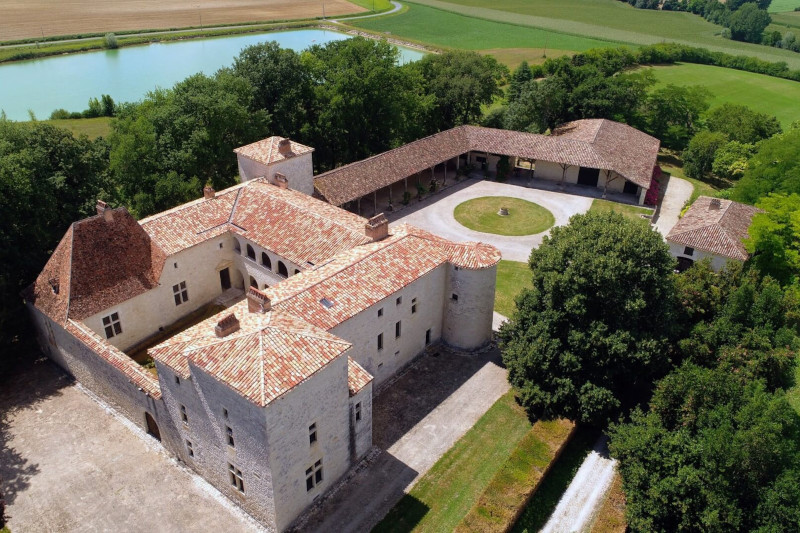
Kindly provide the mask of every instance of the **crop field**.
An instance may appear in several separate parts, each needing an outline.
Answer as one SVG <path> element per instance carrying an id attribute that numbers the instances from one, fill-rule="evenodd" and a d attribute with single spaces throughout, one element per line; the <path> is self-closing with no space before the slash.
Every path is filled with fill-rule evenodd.
<path id="1" fill-rule="evenodd" d="M 580 51 L 600 47 L 617 46 L 617 43 L 506 23 L 483 20 L 417 4 L 409 4 L 409 9 L 404 12 L 377 18 L 354 21 L 352 25 L 369 30 L 381 32 L 408 39 L 445 47 L 473 50 L 504 49 L 531 50 L 531 56 L 540 57 L 545 46 L 549 55 L 559 55 L 567 51 Z"/>
<path id="2" fill-rule="evenodd" d="M 792 12 L 795 8 L 800 7 L 800 0 L 773 0 L 770 5 L 768 9 L 769 13 Z"/>
<path id="3" fill-rule="evenodd" d="M 786 50 L 723 39 L 720 35 L 722 27 L 709 23 L 701 17 L 687 13 L 638 9 L 617 0 L 452 0 L 448 2 L 440 0 L 415 0 L 409 3 L 410 9 L 406 16 L 412 17 L 419 4 L 482 20 L 553 31 L 586 39 L 626 43 L 635 45 L 652 44 L 668 41 L 700 47 L 736 55 L 747 55 L 770 61 L 785 61 L 793 68 L 800 68 L 800 54 Z M 460 31 L 469 32 L 468 28 L 426 28 L 425 20 L 418 20 L 409 28 L 407 23 L 404 32 L 417 31 L 421 33 L 424 29 L 434 38 L 437 32 L 447 33 Z M 477 40 L 468 48 L 475 49 L 522 46 L 510 44 L 501 46 L 493 45 L 490 39 L 485 40 L 481 34 L 475 34 Z M 568 47 L 568 41 L 551 48 L 577 51 L 581 49 Z M 514 33 L 505 37 L 513 41 Z M 383 31 L 392 31 L 390 26 Z"/>
<path id="4" fill-rule="evenodd" d="M 70 2 L 59 0 L 0 0 L 0 41 L 50 36 L 146 29 L 163 29 L 196 26 L 208 26 L 246 22 L 321 17 L 323 13 L 323 3 L 326 16 L 334 16 L 365 11 L 363 8 L 344 0 L 264 0 L 141 0 L 74 0 Z"/>
<path id="5" fill-rule="evenodd" d="M 693 64 L 679 64 L 674 66 L 654 67 L 653 71 L 660 84 L 691 85 L 704 85 L 712 92 L 711 106 L 716 106 L 726 102 L 745 105 L 757 111 L 776 116 L 784 128 L 796 120 L 800 120 L 800 82 L 782 79 L 759 74 L 712 66 Z"/>

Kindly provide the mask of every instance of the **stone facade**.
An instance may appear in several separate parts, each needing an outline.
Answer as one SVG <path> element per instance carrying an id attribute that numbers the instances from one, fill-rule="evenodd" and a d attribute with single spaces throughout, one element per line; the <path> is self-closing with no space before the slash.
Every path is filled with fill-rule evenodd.
<path id="1" fill-rule="evenodd" d="M 241 154 L 237 154 L 239 173 L 243 182 L 258 178 L 265 177 L 271 184 L 276 184 L 276 174 L 281 174 L 287 178 L 289 188 L 309 195 L 313 194 L 313 164 L 312 156 L 310 152 L 269 164 L 265 164 Z"/>

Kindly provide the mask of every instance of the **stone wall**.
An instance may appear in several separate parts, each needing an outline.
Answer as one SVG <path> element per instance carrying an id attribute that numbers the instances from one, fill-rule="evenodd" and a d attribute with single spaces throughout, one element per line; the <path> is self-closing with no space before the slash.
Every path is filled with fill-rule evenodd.
<path id="1" fill-rule="evenodd" d="M 676 258 L 688 258 L 695 262 L 698 262 L 706 258 L 710 258 L 712 269 L 718 272 L 726 265 L 728 261 L 732 261 L 732 259 L 696 249 L 693 250 L 693 255 L 688 255 L 684 253 L 686 246 L 682 244 L 679 244 L 668 241 L 671 255 Z"/>
<path id="2" fill-rule="evenodd" d="M 374 386 L 378 385 L 392 376 L 426 348 L 426 332 L 430 329 L 430 343 L 438 342 L 442 334 L 443 303 L 447 281 L 447 264 L 443 264 L 399 291 L 384 299 L 330 330 L 330 332 L 353 344 L 351 357 L 364 367 L 374 378 Z M 383 347 L 378 349 L 378 334 L 383 334 Z M 396 336 L 396 322 L 400 322 L 400 337 Z M 415 304 L 417 312 L 411 312 Z"/>
<path id="3" fill-rule="evenodd" d="M 445 310 L 443 332 L 443 340 L 449 345 L 462 350 L 475 350 L 485 345 L 492 340 L 492 325 L 497 266 L 485 269 L 475 270 L 448 265 L 448 289 L 445 295 Z"/>
<path id="4" fill-rule="evenodd" d="M 289 188 L 309 195 L 313 195 L 313 167 L 312 152 L 303 154 L 268 165 L 258 162 L 240 154 L 237 155 L 240 179 L 243 182 L 262 177 L 266 177 L 270 183 L 275 184 L 275 172 L 282 173 L 287 179 Z"/>

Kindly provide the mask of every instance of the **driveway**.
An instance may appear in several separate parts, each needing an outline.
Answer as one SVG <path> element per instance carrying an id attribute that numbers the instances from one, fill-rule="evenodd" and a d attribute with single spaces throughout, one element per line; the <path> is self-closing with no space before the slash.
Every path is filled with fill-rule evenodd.
<path id="1" fill-rule="evenodd" d="M 0 476 L 3 480 L 10 529 L 15 532 L 95 532 L 106 531 L 121 532 L 144 531 L 173 532 L 196 531 L 252 532 L 263 530 L 254 521 L 222 496 L 206 482 L 167 456 L 159 444 L 126 420 L 116 416 L 95 401 L 53 363 L 42 359 L 4 377 L 0 385 Z"/>
<path id="2" fill-rule="evenodd" d="M 680 213 L 686 203 L 693 193 L 694 187 L 689 181 L 674 176 L 670 176 L 666 184 L 657 219 L 655 220 L 654 225 L 659 232 L 665 237 L 678 221 L 680 217 Z"/>
<path id="3" fill-rule="evenodd" d="M 296 527 L 298 531 L 332 532 L 343 533 L 370 531 L 417 481 L 509 388 L 505 370 L 499 366 L 499 353 L 496 348 L 482 354 L 461 355 L 436 347 L 423 356 L 406 372 L 376 395 L 373 401 L 373 441 L 375 448 L 370 458 L 357 467 L 350 477 L 300 520 Z"/>
<path id="4" fill-rule="evenodd" d="M 405 210 L 390 218 L 392 225 L 408 223 L 454 241 L 482 241 L 493 245 L 501 251 L 503 259 L 524 262 L 528 260 L 531 249 L 540 245 L 544 236 L 548 234 L 550 230 L 537 234 L 519 237 L 503 236 L 473 231 L 463 226 L 455 220 L 453 213 L 456 206 L 465 201 L 475 198 L 487 196 L 507 196 L 527 200 L 538 204 L 551 211 L 555 218 L 555 225 L 566 225 L 572 215 L 588 211 L 594 198 L 526 187 L 522 185 L 474 179 L 469 179 L 436 195 L 430 197 L 420 204 L 420 207 L 407 214 Z"/>

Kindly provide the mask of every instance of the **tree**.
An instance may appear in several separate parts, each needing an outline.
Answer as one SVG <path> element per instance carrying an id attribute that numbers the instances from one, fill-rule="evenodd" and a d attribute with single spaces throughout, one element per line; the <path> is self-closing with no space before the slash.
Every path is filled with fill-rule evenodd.
<path id="1" fill-rule="evenodd" d="M 245 47 L 236 58 L 230 70 L 235 75 L 246 79 L 253 89 L 253 97 L 250 103 L 250 109 L 254 111 L 263 110 L 271 117 L 271 131 L 276 135 L 297 138 L 307 120 L 306 111 L 306 103 L 312 98 L 312 88 L 310 72 L 302 62 L 299 54 L 290 49 L 281 48 L 277 42 L 271 41 Z"/>
<path id="2" fill-rule="evenodd" d="M 735 141 L 730 141 L 718 149 L 715 154 L 711 169 L 713 173 L 721 178 L 729 180 L 737 180 L 741 178 L 746 170 L 748 165 L 748 161 L 756 151 L 755 146 L 751 144 L 746 144 Z"/>
<path id="3" fill-rule="evenodd" d="M 759 9 L 757 5 L 753 3 L 746 3 L 730 15 L 729 22 L 729 26 L 732 38 L 736 40 L 754 43 L 761 43 L 763 32 L 767 26 L 771 23 L 771 18 L 765 10 Z"/>
<path id="4" fill-rule="evenodd" d="M 700 117 L 709 107 L 708 101 L 711 94 L 704 86 L 693 86 L 685 87 L 670 84 L 652 91 L 644 104 L 647 132 L 661 140 L 663 145 L 669 148 L 678 149 L 685 148 L 689 140 L 700 127 Z"/>
<path id="5" fill-rule="evenodd" d="M 517 311 L 501 329 L 503 359 L 508 368 L 510 381 L 515 388 L 522 404 L 532 418 L 566 417 L 580 422 L 601 425 L 629 407 L 649 391 L 653 380 L 668 371 L 671 325 L 674 318 L 672 273 L 674 261 L 661 237 L 646 225 L 614 213 L 575 215 L 567 226 L 553 228 L 540 247 L 531 252 L 532 289 L 523 291 L 516 301 Z"/>
<path id="6" fill-rule="evenodd" d="M 42 123 L 24 124 L 0 118 L 0 242 L 0 351 L 4 354 L 0 359 L 0 366 L 7 361 L 9 355 L 28 339 L 34 338 L 20 333 L 28 327 L 19 292 L 32 282 L 71 223 L 76 220 L 92 214 L 98 197 L 109 199 L 111 187 L 108 181 L 107 168 L 108 147 L 104 139 L 90 140 L 84 136 L 75 138 L 70 131 Z"/>
<path id="7" fill-rule="evenodd" d="M 791 283 L 800 279 L 800 195 L 794 193 L 790 195 L 780 194 L 772 194 L 760 200 L 756 205 L 765 211 L 755 215 L 748 231 L 749 239 L 745 241 L 748 251 L 752 256 L 751 261 L 762 273 L 770 275 L 785 284 Z"/>
<path id="8" fill-rule="evenodd" d="M 426 122 L 426 133 L 433 133 L 464 124 L 477 124 L 483 113 L 482 109 L 493 102 L 495 98 L 502 96 L 501 83 L 508 74 L 508 69 L 491 56 L 484 56 L 472 51 L 451 51 L 440 54 L 430 54 L 418 61 L 408 65 L 409 69 L 419 71 L 423 79 L 425 93 L 434 97 Z"/>
<path id="9" fill-rule="evenodd" d="M 761 198 L 773 192 L 787 194 L 800 193 L 800 124 L 781 134 L 775 136 L 760 143 L 755 154 L 748 162 L 748 167 L 743 176 L 735 185 L 731 194 L 732 199 L 747 203 L 754 204 Z"/>
<path id="10" fill-rule="evenodd" d="M 743 382 L 730 372 L 719 369 L 706 369 L 687 364 L 671 374 L 659 383 L 647 413 L 635 409 L 629 423 L 611 425 L 610 433 L 610 450 L 617 459 L 626 497 L 626 515 L 631 531 L 784 531 L 800 529 L 800 502 L 797 491 L 800 480 L 800 421 L 782 393 L 768 393 L 761 382 Z"/>
<path id="11" fill-rule="evenodd" d="M 766 139 L 782 131 L 779 121 L 776 117 L 754 111 L 746 106 L 728 103 L 724 103 L 708 112 L 705 118 L 706 127 L 711 131 L 724 133 L 730 140 L 748 144 L 754 144 L 761 140 Z"/>
<path id="12" fill-rule="evenodd" d="M 687 148 L 683 151 L 684 170 L 688 176 L 697 179 L 701 179 L 711 170 L 715 157 L 717 151 L 729 141 L 724 133 L 701 130 L 689 141 Z"/>
<path id="13" fill-rule="evenodd" d="M 532 73 L 527 61 L 523 61 L 513 74 L 510 81 L 507 97 L 509 102 L 515 101 L 519 96 L 524 86 L 533 79 Z"/>
<path id="14" fill-rule="evenodd" d="M 386 41 L 357 38 L 331 42 L 323 46 L 313 46 L 302 55 L 303 64 L 312 75 L 314 96 L 308 107 L 309 119 L 301 138 L 315 148 L 315 165 L 322 171 L 338 165 L 362 159 L 388 149 L 412 136 L 416 139 L 417 123 L 412 118 L 425 107 L 421 77 L 412 69 L 397 66 L 399 51 Z"/>
<path id="15" fill-rule="evenodd" d="M 263 110 L 253 111 L 250 106 L 253 96 L 252 89 L 247 81 L 226 71 L 222 71 L 211 77 L 200 74 L 189 77 L 168 90 L 158 90 L 151 93 L 139 104 L 120 106 L 118 120 L 112 123 L 110 169 L 121 194 L 121 199 L 135 215 L 141 217 L 173 207 L 200 195 L 202 185 L 208 182 L 219 190 L 235 183 L 237 168 L 233 149 L 268 136 L 269 118 Z M 182 180 L 186 186 L 177 186 L 176 180 Z"/>

